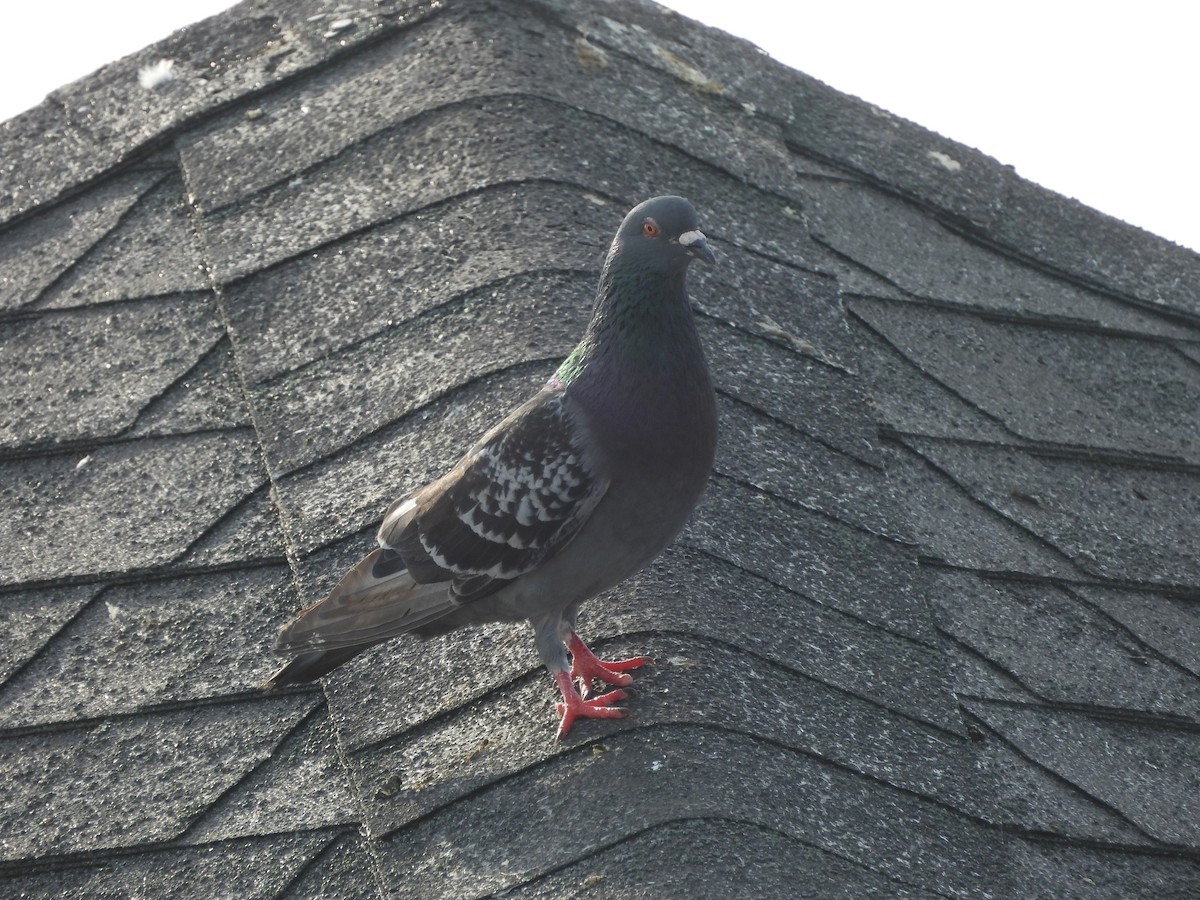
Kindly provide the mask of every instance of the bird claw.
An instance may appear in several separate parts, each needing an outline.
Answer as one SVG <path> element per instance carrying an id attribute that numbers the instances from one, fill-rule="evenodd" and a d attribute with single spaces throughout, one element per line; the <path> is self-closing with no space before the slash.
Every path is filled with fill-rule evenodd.
<path id="1" fill-rule="evenodd" d="M 561 718 L 555 741 L 561 742 L 566 736 L 577 718 L 621 718 L 628 715 L 628 710 L 612 705 L 626 698 L 626 692 L 618 689 L 589 699 L 582 698 L 571 688 L 569 695 L 564 693 L 564 701 L 556 703 L 556 710 Z"/>
<path id="2" fill-rule="evenodd" d="M 559 670 L 553 676 L 563 699 L 556 704 L 556 711 L 561 718 L 555 741 L 563 741 L 577 718 L 620 718 L 628 715 L 628 710 L 614 705 L 628 696 L 626 691 L 617 689 L 589 699 L 583 698 L 575 688 L 568 673 Z"/>
<path id="3" fill-rule="evenodd" d="M 587 700 L 592 694 L 591 683 L 593 679 L 598 679 L 612 685 L 622 687 L 630 685 L 634 679 L 626 672 L 653 662 L 653 658 L 640 656 L 619 660 L 602 660 L 596 657 L 577 634 L 572 634 L 568 647 L 572 657 L 571 678 L 579 680 L 581 698 Z"/>

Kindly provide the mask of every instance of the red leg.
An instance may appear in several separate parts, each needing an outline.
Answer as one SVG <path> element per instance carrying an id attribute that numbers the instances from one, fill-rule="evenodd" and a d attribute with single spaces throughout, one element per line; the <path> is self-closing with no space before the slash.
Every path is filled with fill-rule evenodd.
<path id="1" fill-rule="evenodd" d="M 568 648 L 572 657 L 571 677 L 581 679 L 580 693 L 586 699 L 591 694 L 591 680 L 597 678 L 611 685 L 626 686 L 632 683 L 633 678 L 625 672 L 653 662 L 652 658 L 641 656 L 620 660 L 599 660 L 576 633 L 572 633 Z"/>
<path id="2" fill-rule="evenodd" d="M 556 709 L 562 718 L 555 740 L 560 741 L 566 737 L 576 718 L 617 718 L 627 716 L 627 710 L 611 705 L 627 697 L 623 690 L 614 690 L 590 699 L 584 699 L 575 689 L 571 676 L 565 672 L 555 672 L 553 678 L 564 700 L 556 704 Z"/>

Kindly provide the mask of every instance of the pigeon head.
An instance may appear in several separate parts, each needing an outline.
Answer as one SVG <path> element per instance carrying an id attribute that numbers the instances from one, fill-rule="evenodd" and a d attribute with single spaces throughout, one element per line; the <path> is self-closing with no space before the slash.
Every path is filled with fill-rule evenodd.
<path id="1" fill-rule="evenodd" d="M 681 271 L 695 258 L 715 263 L 715 257 L 699 227 L 698 215 L 690 202 L 679 196 L 661 196 L 646 201 L 633 208 L 625 218 L 617 233 L 610 251 L 610 261 L 619 255 L 622 262 L 644 270 L 668 273 Z"/>

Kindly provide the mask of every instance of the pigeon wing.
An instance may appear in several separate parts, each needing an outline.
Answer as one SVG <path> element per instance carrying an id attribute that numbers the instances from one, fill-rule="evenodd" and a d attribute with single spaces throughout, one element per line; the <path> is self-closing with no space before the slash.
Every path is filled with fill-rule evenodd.
<path id="1" fill-rule="evenodd" d="M 460 602 L 485 596 L 549 558 L 573 538 L 607 490 L 609 482 L 600 473 L 586 428 L 562 392 L 546 388 L 489 432 L 447 476 L 397 503 L 380 527 L 379 542 L 384 553 L 392 553 L 418 584 L 450 580 L 455 598 Z"/>

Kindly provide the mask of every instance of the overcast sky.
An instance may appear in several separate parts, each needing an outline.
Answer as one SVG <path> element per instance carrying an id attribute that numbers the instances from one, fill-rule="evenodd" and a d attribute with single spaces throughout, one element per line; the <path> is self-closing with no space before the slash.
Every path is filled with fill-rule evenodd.
<path id="1" fill-rule="evenodd" d="M 747 38 L 784 63 L 1013 166 L 1023 176 L 1181 244 L 1200 251 L 1200 95 L 1200 4 L 1179 0 L 1146 0 L 1136 3 L 1008 0 L 994 3 L 828 0 L 819 4 L 793 0 L 670 0 L 667 4 L 692 17 Z M 0 121 L 38 103 L 50 91 L 231 5 L 227 0 L 57 0 L 50 7 L 14 0 L 4 10 L 5 49 L 0 55 Z"/>

